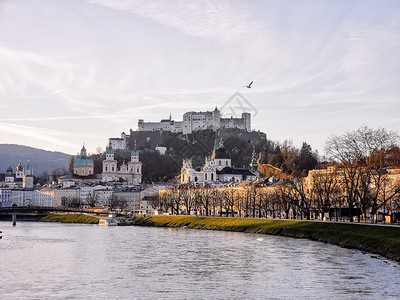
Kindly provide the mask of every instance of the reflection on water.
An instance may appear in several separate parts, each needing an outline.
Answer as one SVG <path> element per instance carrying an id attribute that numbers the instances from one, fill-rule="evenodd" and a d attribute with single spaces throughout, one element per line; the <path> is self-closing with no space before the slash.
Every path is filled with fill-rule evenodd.
<path id="1" fill-rule="evenodd" d="M 140 227 L 99 227 L 95 225 L 74 225 L 43 223 L 19 223 L 13 228 L 10 222 L 0 222 L 3 238 L 0 242 L 2 284 L 1 289 L 2 299 L 18 299 L 22 298 L 49 299 L 115 298 L 128 299 L 301 299 L 307 298 L 374 299 L 381 298 L 388 299 L 400 297 L 400 268 L 398 263 L 382 259 L 371 258 L 369 254 L 312 241 L 273 236 L 198 230 L 186 230 Z"/>

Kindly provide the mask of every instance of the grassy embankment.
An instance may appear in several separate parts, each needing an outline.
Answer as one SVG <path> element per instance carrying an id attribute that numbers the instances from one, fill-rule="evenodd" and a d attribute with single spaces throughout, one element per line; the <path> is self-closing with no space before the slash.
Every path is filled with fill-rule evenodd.
<path id="1" fill-rule="evenodd" d="M 98 224 L 99 222 L 99 218 L 92 216 L 88 215 L 71 213 L 67 213 L 61 214 L 52 213 L 40 219 L 40 221 L 47 222 L 51 222 L 72 223 L 77 223 L 94 224 Z"/>
<path id="2" fill-rule="evenodd" d="M 197 229 L 216 230 L 279 235 L 298 238 L 305 238 L 332 244 L 338 245 L 342 247 L 356 249 L 367 252 L 378 254 L 393 260 L 400 261 L 400 228 L 381 226 L 375 226 L 344 223 L 328 223 L 308 221 L 284 220 L 251 219 L 243 218 L 220 218 L 206 217 L 184 216 L 151 216 L 147 217 L 136 217 L 131 219 L 129 223 L 133 225 L 164 227 L 184 227 Z"/>

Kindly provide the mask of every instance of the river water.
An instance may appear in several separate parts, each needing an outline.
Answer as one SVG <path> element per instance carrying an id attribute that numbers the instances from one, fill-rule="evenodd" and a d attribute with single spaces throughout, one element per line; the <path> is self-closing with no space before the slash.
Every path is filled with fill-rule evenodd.
<path id="1" fill-rule="evenodd" d="M 400 298 L 400 264 L 370 254 L 313 241 L 275 236 L 183 229 L 175 229 L 140 227 L 100 227 L 96 225 L 79 225 L 27 222 L 20 222 L 13 228 L 11 222 L 0 222 L 0 229 L 3 237 L 0 241 L 0 258 L 1 264 L 0 299 L 196 299 L 392 299 Z"/>

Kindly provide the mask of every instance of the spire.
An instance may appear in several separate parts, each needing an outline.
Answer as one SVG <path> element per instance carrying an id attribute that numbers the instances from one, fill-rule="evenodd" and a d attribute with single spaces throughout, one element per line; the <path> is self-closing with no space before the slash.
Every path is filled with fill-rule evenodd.
<path id="1" fill-rule="evenodd" d="M 111 145 L 111 140 L 109 140 L 109 144 L 106 148 L 106 154 L 114 154 L 114 152 Z"/>
<path id="2" fill-rule="evenodd" d="M 253 174 L 254 173 L 258 172 L 258 168 L 259 166 L 256 153 L 255 148 L 255 146 L 253 146 L 252 159 L 250 165 L 250 170 Z"/>
<path id="3" fill-rule="evenodd" d="M 83 142 L 83 146 L 81 150 L 81 156 L 86 156 L 87 154 L 86 148 L 85 147 Z"/>
<path id="4" fill-rule="evenodd" d="M 219 143 L 218 147 L 219 145 L 219 148 L 224 148 L 224 146 L 223 141 L 221 136 Z"/>
<path id="5" fill-rule="evenodd" d="M 139 152 L 137 150 L 137 144 L 135 139 L 134 144 L 134 148 L 131 153 L 131 157 L 135 156 L 139 156 Z"/>
<path id="6" fill-rule="evenodd" d="M 170 112 L 169 120 L 171 121 L 172 120 L 172 116 Z"/>

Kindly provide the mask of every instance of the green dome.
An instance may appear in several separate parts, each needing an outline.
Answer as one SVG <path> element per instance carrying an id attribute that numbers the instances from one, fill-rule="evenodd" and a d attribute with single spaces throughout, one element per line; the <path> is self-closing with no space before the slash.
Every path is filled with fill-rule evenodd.
<path id="1" fill-rule="evenodd" d="M 77 156 L 74 161 L 74 167 L 92 167 L 94 166 L 93 159 L 89 157 L 85 156 Z"/>

